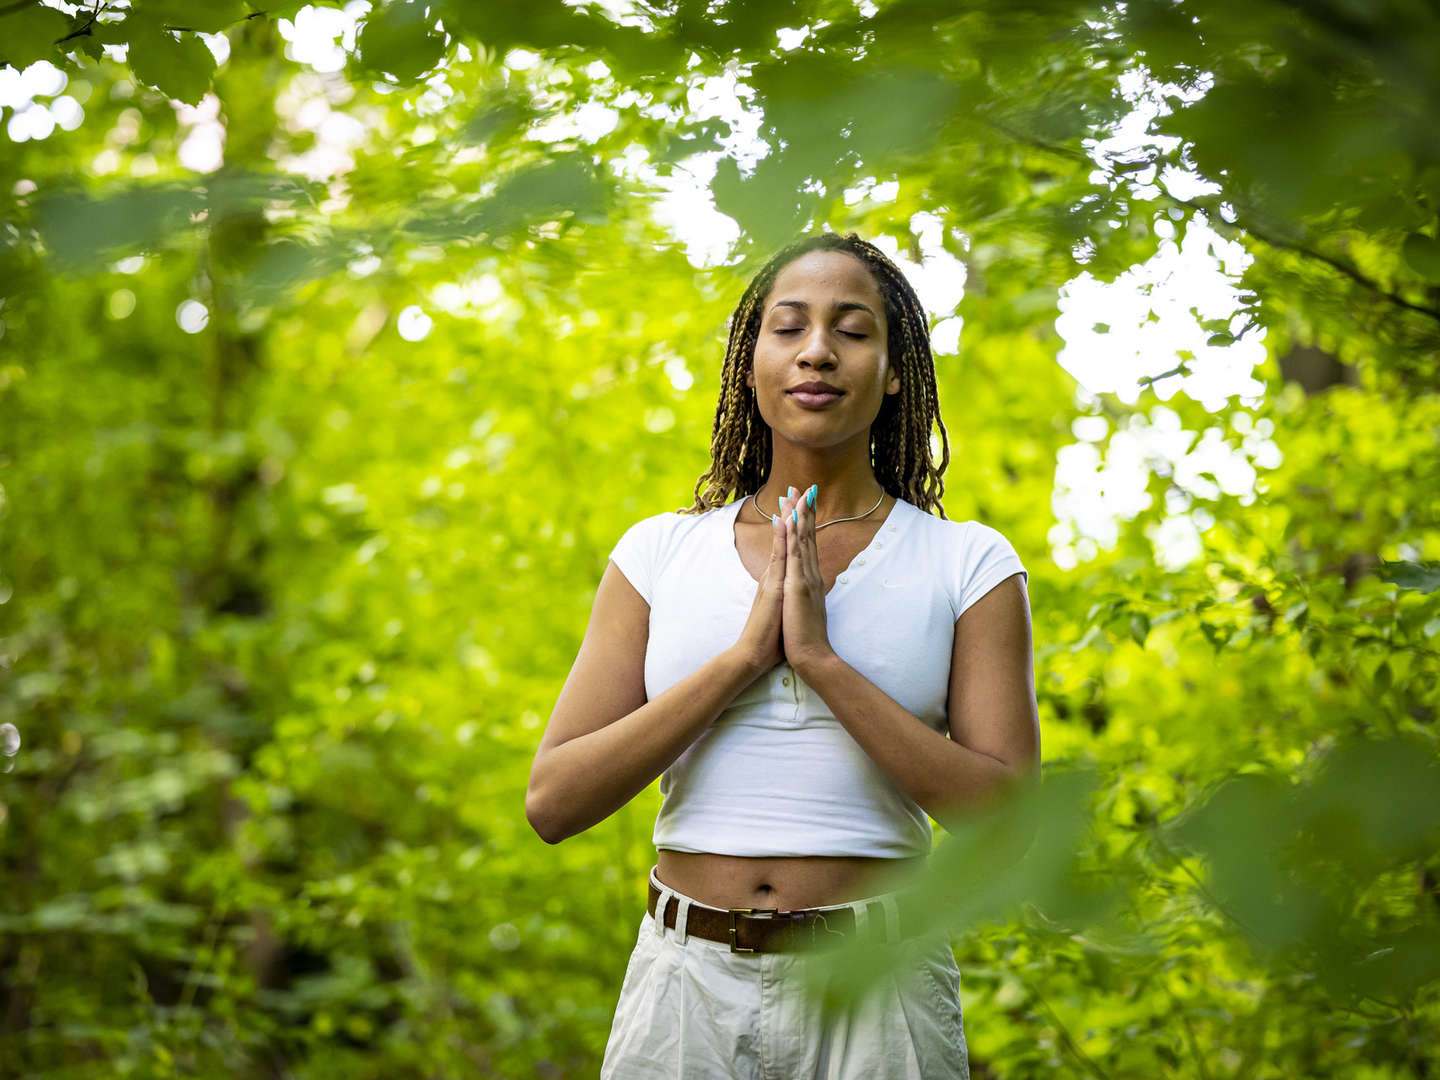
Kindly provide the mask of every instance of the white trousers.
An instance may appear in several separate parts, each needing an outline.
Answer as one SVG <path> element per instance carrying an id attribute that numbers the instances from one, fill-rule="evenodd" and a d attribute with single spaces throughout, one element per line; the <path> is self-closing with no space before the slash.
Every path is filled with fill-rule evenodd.
<path id="1" fill-rule="evenodd" d="M 959 996 L 960 975 L 947 938 L 943 934 L 892 942 L 905 956 L 895 974 L 871 986 L 853 1009 L 839 1014 L 805 993 L 800 981 L 812 957 L 804 953 L 732 953 L 728 945 L 688 936 L 684 928 L 692 899 L 662 885 L 661 905 L 674 895 L 679 901 L 675 929 L 662 928 L 648 912 L 643 918 L 623 983 L 601 1071 L 602 1080 L 921 1080 L 969 1080 L 969 1069 Z"/>

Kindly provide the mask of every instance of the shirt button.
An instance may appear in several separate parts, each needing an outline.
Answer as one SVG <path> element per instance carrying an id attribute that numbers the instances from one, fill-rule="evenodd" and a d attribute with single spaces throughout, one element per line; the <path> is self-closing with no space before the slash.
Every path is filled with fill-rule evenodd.
<path id="1" fill-rule="evenodd" d="M 787 676 L 782 678 L 782 685 L 788 687 L 790 684 L 790 678 Z"/>
<path id="2" fill-rule="evenodd" d="M 878 549 L 883 548 L 883 541 L 877 540 L 874 546 Z"/>
<path id="3" fill-rule="evenodd" d="M 894 532 L 898 527 L 892 524 L 888 526 L 888 531 Z"/>
<path id="4" fill-rule="evenodd" d="M 865 565 L 865 561 L 862 557 L 856 560 L 858 566 L 862 566 Z"/>
<path id="5" fill-rule="evenodd" d="M 848 581 L 847 575 L 841 574 L 837 579 L 838 582 L 842 584 Z"/>

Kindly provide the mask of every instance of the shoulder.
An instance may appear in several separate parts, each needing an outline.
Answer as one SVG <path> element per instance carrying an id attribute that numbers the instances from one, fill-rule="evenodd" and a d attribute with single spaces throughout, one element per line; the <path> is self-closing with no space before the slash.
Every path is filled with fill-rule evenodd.
<path id="1" fill-rule="evenodd" d="M 679 551 L 694 550 L 692 541 L 729 519 L 728 515 L 733 512 L 733 503 L 697 514 L 677 511 L 668 511 L 643 518 L 629 527 L 612 548 L 609 557 L 645 600 L 651 603 L 656 583 Z"/>
<path id="2" fill-rule="evenodd" d="M 684 511 L 666 511 L 640 519 L 630 526 L 621 537 L 622 541 L 642 542 L 662 547 L 674 542 L 683 542 L 684 538 L 713 525 L 722 513 L 731 507 L 727 505 L 699 513 Z"/>
<path id="3" fill-rule="evenodd" d="M 956 618 L 977 600 L 1002 580 L 1017 573 L 1029 576 L 1012 542 L 999 528 L 977 520 L 947 520 L 912 507 L 916 518 L 911 527 L 930 569 L 945 586 Z"/>
<path id="4" fill-rule="evenodd" d="M 1002 532 L 987 524 L 974 519 L 958 520 L 942 518 L 935 514 L 924 511 L 908 503 L 902 504 L 913 518 L 911 528 L 923 543 L 949 555 L 962 554 L 978 546 L 984 546 L 997 540 L 1006 541 Z"/>

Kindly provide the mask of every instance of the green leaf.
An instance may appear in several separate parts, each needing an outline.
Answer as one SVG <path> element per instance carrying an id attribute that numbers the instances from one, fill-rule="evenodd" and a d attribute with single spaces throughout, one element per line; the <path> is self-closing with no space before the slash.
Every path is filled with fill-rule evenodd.
<path id="1" fill-rule="evenodd" d="M 138 78 L 170 97 L 192 105 L 198 104 L 209 88 L 216 65 L 213 54 L 194 34 L 181 33 L 178 40 L 173 32 L 165 30 L 157 20 L 133 16 L 125 20 L 125 26 L 131 30 L 128 63 Z"/>
<path id="2" fill-rule="evenodd" d="M 1432 563 L 1418 563 L 1402 561 L 1382 561 L 1381 568 L 1376 572 L 1378 576 L 1399 586 L 1404 589 L 1415 590 L 1427 594 L 1440 589 L 1440 564 Z"/>
<path id="3" fill-rule="evenodd" d="M 409 219 L 404 226 L 407 231 L 430 240 L 473 240 L 478 236 L 495 237 L 541 222 L 569 215 L 582 220 L 600 220 L 604 211 L 603 188 L 593 166 L 584 154 L 568 152 L 522 169 L 504 179 L 491 196 L 457 208 L 452 201 L 447 201 L 436 210 L 420 213 Z"/>
<path id="4" fill-rule="evenodd" d="M 1208 346 L 1217 347 L 1227 346 L 1234 343 L 1234 336 L 1227 332 L 1221 332 L 1210 335 L 1206 342 Z"/>
<path id="5" fill-rule="evenodd" d="M 175 185 L 137 184 L 98 198 L 66 190 L 43 197 L 35 207 L 35 225 L 47 249 L 64 268 L 74 270 L 89 268 L 88 264 L 163 242 L 165 238 L 183 235 L 189 219 L 205 205 L 199 193 Z"/>
<path id="6" fill-rule="evenodd" d="M 1143 648 L 1151 626 L 1151 621 L 1145 613 L 1134 613 L 1131 618 L 1129 624 L 1130 635 L 1137 645 Z"/>
<path id="7" fill-rule="evenodd" d="M 245 19 L 247 9 L 243 0 L 177 0 L 137 0 L 132 9 L 132 17 L 140 16 L 173 27 L 181 27 L 206 33 L 218 33 Z M 268 4 L 263 7 L 270 18 L 277 17 Z"/>
<path id="8" fill-rule="evenodd" d="M 508 137 L 522 130 L 535 116 L 534 108 L 519 101 L 503 100 L 476 111 L 460 130 L 456 140 L 464 145 L 482 145 L 500 138 Z"/>
<path id="9" fill-rule="evenodd" d="M 1229 631 L 1204 621 L 1199 624 L 1201 632 L 1217 654 L 1222 650 L 1229 640 Z"/>
<path id="10" fill-rule="evenodd" d="M 433 68 L 444 53 L 445 40 L 426 13 L 426 5 L 415 0 L 399 0 L 374 10 L 367 17 L 359 33 L 357 41 L 362 66 L 373 70 L 387 72 L 402 82 L 412 82 Z"/>
<path id="11" fill-rule="evenodd" d="M 1414 271 L 1429 282 L 1440 284 L 1440 239 L 1416 232 L 1408 235 L 1403 243 L 1402 252 L 1404 259 Z"/>
<path id="12" fill-rule="evenodd" d="M 20 71 L 38 59 L 50 57 L 56 41 L 71 31 L 71 21 L 62 12 L 36 4 L 0 17 L 0 64 L 7 63 Z"/>

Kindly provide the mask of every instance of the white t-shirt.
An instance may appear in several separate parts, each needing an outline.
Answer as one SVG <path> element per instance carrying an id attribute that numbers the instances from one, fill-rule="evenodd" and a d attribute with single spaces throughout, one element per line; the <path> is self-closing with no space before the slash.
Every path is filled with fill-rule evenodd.
<path id="1" fill-rule="evenodd" d="M 819 695 L 784 662 L 745 689 L 661 776 L 663 802 L 653 831 L 656 848 L 744 856 L 847 856 L 896 858 L 928 854 L 932 835 L 927 814 L 886 776 L 839 723 Z M 974 521 L 946 522 L 900 499 L 870 542 L 838 577 L 826 600 L 828 637 L 838 655 L 903 707 L 936 730 L 945 731 L 954 624 L 962 612 L 1004 579 L 1026 571 L 1009 541 L 996 529 Z M 637 522 L 622 536 L 609 557 L 651 607 L 644 673 L 647 698 L 652 699 L 738 641 L 758 588 L 734 546 L 734 522 L 743 500 L 699 514 L 663 513 Z"/>

